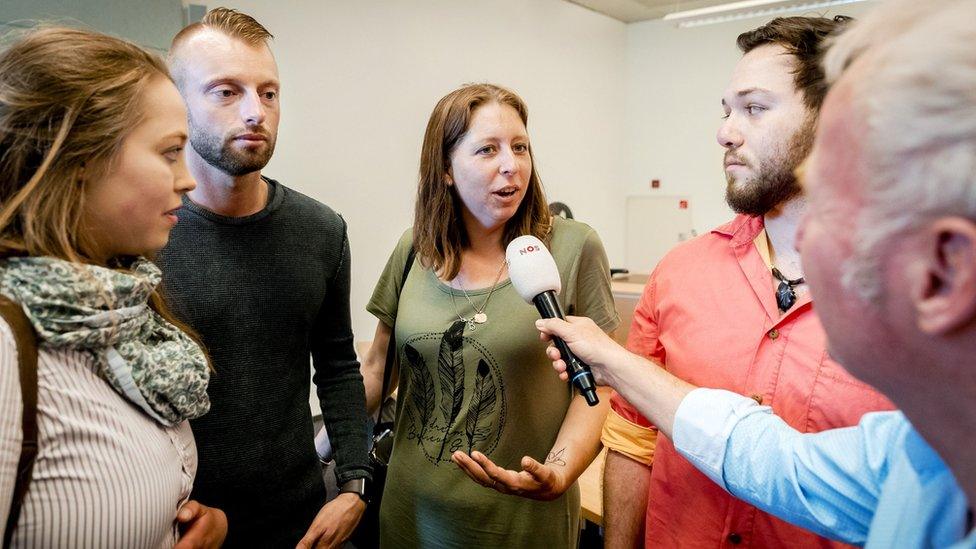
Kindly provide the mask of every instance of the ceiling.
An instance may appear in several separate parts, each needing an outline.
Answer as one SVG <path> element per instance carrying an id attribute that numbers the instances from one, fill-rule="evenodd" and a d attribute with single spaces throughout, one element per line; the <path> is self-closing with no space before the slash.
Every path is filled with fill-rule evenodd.
<path id="1" fill-rule="evenodd" d="M 665 14 L 673 12 L 703 8 L 729 3 L 731 0 L 566 0 L 571 2 L 627 23 L 662 18 Z"/>

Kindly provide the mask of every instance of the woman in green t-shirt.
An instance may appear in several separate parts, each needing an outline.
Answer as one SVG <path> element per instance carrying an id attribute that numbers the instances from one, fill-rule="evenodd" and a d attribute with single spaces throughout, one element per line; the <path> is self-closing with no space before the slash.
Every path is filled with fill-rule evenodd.
<path id="1" fill-rule="evenodd" d="M 538 312 L 519 297 L 508 280 L 504 249 L 513 238 L 529 233 L 548 243 L 564 281 L 560 298 L 569 313 L 589 316 L 609 332 L 619 323 L 611 295 L 608 261 L 598 236 L 588 225 L 550 216 L 526 131 L 527 109 L 517 94 L 498 86 L 481 84 L 462 87 L 441 99 L 431 115 L 424 138 L 414 226 L 401 237 L 367 307 L 379 320 L 373 344 L 364 362 L 367 397 L 372 411 L 377 408 L 389 338 L 395 334 L 400 376 L 394 445 L 380 515 L 380 539 L 383 547 L 576 547 L 579 524 L 579 495 L 576 480 L 600 450 L 600 429 L 607 411 L 607 398 L 593 409 L 553 374 L 533 325 Z M 417 254 L 404 283 L 403 274 L 411 248 Z"/>

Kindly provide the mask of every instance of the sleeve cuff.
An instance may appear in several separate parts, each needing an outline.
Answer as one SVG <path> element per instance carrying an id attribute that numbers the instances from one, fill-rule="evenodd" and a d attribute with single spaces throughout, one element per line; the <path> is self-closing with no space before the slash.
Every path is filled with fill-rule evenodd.
<path id="1" fill-rule="evenodd" d="M 372 471 L 368 469 L 360 468 L 356 468 L 340 473 L 336 473 L 336 480 L 338 487 L 348 481 L 360 478 L 364 478 L 372 482 L 373 478 Z"/>
<path id="2" fill-rule="evenodd" d="M 615 411 L 611 409 L 603 426 L 601 440 L 607 448 L 645 465 L 651 465 L 653 461 L 657 438 L 657 430 L 635 424 L 625 419 Z"/>
<path id="3" fill-rule="evenodd" d="M 395 321 L 395 316 L 389 314 L 385 311 L 381 309 L 379 305 L 378 305 L 371 302 L 367 305 L 366 310 L 387 326 L 393 328 Z"/>
<path id="4" fill-rule="evenodd" d="M 673 443 L 677 451 L 717 484 L 728 490 L 724 481 L 723 467 L 730 436 L 740 420 L 753 413 L 770 411 L 769 406 L 761 406 L 752 399 L 724 390 L 698 388 L 689 393 L 682 401 L 676 413 L 673 431 Z"/>

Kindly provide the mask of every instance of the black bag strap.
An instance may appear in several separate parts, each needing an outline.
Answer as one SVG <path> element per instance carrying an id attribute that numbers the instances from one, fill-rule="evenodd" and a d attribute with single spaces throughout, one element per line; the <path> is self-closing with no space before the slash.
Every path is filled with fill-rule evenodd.
<path id="1" fill-rule="evenodd" d="M 397 351 L 395 332 L 395 319 L 392 327 L 386 357 L 384 371 L 383 383 L 381 387 L 381 403 L 378 416 L 377 427 L 381 424 L 386 400 L 387 391 L 390 385 L 394 368 L 395 368 L 397 356 L 396 349 Z M 400 292 L 398 292 L 398 298 L 401 293 L 413 264 L 416 253 L 415 249 L 411 245 L 401 277 Z"/>
<path id="2" fill-rule="evenodd" d="M 23 404 L 22 421 L 23 435 L 20 458 L 18 464 L 12 503 L 6 521 L 6 527 L 2 545 L 4 549 L 9 548 L 13 532 L 17 525 L 22 505 L 26 495 L 38 449 L 37 406 L 37 344 L 35 332 L 20 305 L 0 294 L 0 314 L 11 328 L 18 351 L 19 378 Z"/>

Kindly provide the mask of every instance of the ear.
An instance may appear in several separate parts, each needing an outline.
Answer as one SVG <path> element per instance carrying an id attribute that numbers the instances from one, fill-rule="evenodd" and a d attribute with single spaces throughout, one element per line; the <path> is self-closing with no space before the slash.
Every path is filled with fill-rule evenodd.
<path id="1" fill-rule="evenodd" d="M 924 276 L 912 296 L 918 317 L 917 322 L 920 330 L 931 335 L 943 335 L 954 331 L 972 322 L 976 316 L 976 224 L 967 219 L 959 217 L 946 217 L 937 220 L 927 227 L 919 245 L 920 249 L 919 260 L 925 265 L 920 271 Z"/>
<path id="2" fill-rule="evenodd" d="M 450 166 L 448 166 L 445 172 L 444 177 L 444 181 L 447 186 L 451 187 L 454 183 L 453 177 Z"/>

